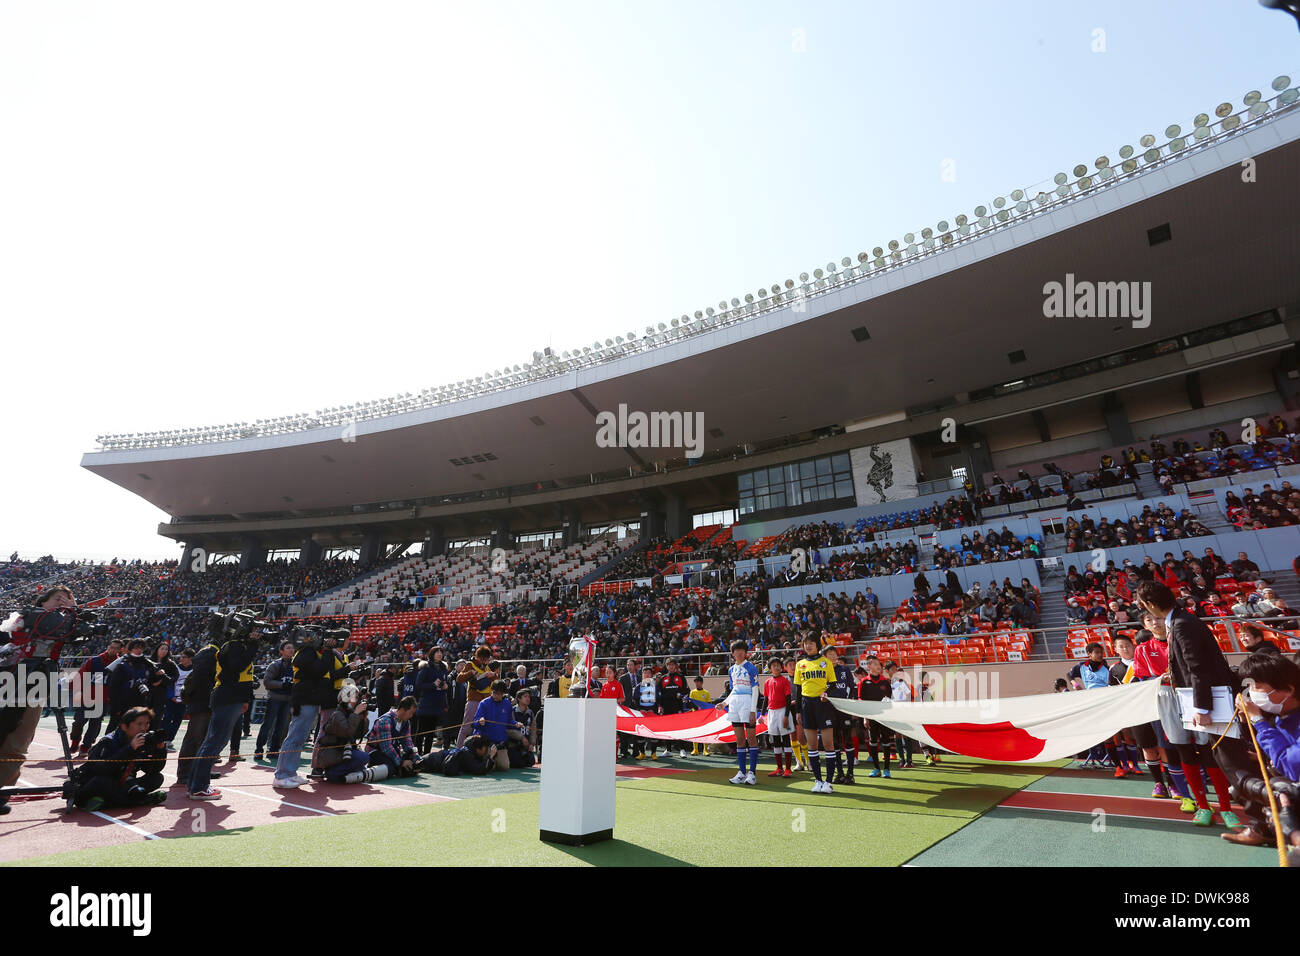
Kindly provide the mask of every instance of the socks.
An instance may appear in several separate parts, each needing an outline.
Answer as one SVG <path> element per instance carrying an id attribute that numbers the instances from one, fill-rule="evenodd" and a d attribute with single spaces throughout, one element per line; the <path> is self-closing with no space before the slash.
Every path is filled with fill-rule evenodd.
<path id="1" fill-rule="evenodd" d="M 1201 778 L 1201 767 L 1182 764 L 1187 786 L 1200 809 L 1209 809 L 1206 793 Z"/>
<path id="2" fill-rule="evenodd" d="M 821 756 L 819 751 L 809 751 L 809 759 L 816 782 L 822 782 L 821 761 Z"/>
<path id="3" fill-rule="evenodd" d="M 1181 798 L 1185 798 L 1190 796 L 1182 764 L 1176 765 L 1172 763 L 1165 765 L 1165 770 L 1170 782 L 1171 789 Z"/>
<path id="4" fill-rule="evenodd" d="M 1208 773 L 1216 794 L 1219 812 L 1225 812 L 1230 810 L 1229 784 L 1223 771 L 1217 764 L 1207 768 Z"/>
<path id="5" fill-rule="evenodd" d="M 742 775 L 746 773 L 746 762 L 749 752 L 748 748 L 738 747 L 737 748 L 736 756 L 738 761 L 739 771 Z"/>
<path id="6" fill-rule="evenodd" d="M 873 768 L 876 770 L 880 770 L 879 751 L 877 747 L 869 747 L 868 752 L 869 758 L 871 761 Z"/>

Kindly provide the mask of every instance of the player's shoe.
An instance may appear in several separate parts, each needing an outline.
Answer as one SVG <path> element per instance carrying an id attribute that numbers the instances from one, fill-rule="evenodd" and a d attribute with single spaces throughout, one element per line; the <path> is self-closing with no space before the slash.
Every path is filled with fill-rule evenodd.
<path id="1" fill-rule="evenodd" d="M 847 785 L 855 785 L 855 779 L 853 774 L 851 772 L 845 776 L 843 783 Z"/>
<path id="2" fill-rule="evenodd" d="M 868 776 L 870 778 L 878 778 L 882 776 L 882 772 L 878 769 L 874 769 Z"/>
<path id="3" fill-rule="evenodd" d="M 1123 779 L 1127 776 L 1125 770 L 1121 767 L 1116 766 L 1115 770 L 1113 775 L 1115 779 Z"/>
<path id="4" fill-rule="evenodd" d="M 886 779 L 891 779 L 891 771 L 887 769 L 883 771 L 883 777 Z"/>
<path id="5" fill-rule="evenodd" d="M 786 774 L 782 767 L 778 765 L 778 767 L 773 771 L 767 774 L 767 776 L 772 777 L 778 777 L 785 776 Z"/>
<path id="6" fill-rule="evenodd" d="M 841 770 L 837 771 L 833 779 L 833 784 L 844 784 L 846 778 L 844 772 Z"/>
<path id="7" fill-rule="evenodd" d="M 731 778 L 729 782 L 733 784 L 741 784 L 745 783 L 746 777 L 746 772 L 740 771 Z"/>
<path id="8" fill-rule="evenodd" d="M 1213 824 L 1213 812 L 1208 808 L 1198 808 L 1195 813 L 1193 819 L 1194 825 L 1200 827 L 1211 827 Z"/>
<path id="9" fill-rule="evenodd" d="M 793 776 L 793 772 L 788 768 L 780 775 L 785 778 L 789 778 Z"/>
<path id="10" fill-rule="evenodd" d="M 1151 794 L 1152 798 L 1168 798 L 1170 795 L 1163 783 L 1156 783 Z"/>
<path id="11" fill-rule="evenodd" d="M 1194 799 L 1189 796 L 1181 798 L 1180 811 L 1184 813 L 1194 813 L 1197 809 L 1197 805 Z"/>
<path id="12" fill-rule="evenodd" d="M 757 784 L 756 773 L 750 772 L 746 774 L 744 781 L 745 784 L 753 786 Z"/>
<path id="13" fill-rule="evenodd" d="M 1225 827 L 1229 829 L 1236 829 L 1242 826 L 1241 821 L 1233 811 L 1222 811 L 1219 815 Z"/>
<path id="14" fill-rule="evenodd" d="M 820 780 L 816 780 L 813 784 L 811 791 L 813 793 L 823 793 L 824 782 Z"/>
<path id="15" fill-rule="evenodd" d="M 1144 775 L 1142 771 L 1139 767 L 1135 766 L 1131 766 L 1127 772 L 1132 775 L 1136 775 L 1140 776 Z"/>
<path id="16" fill-rule="evenodd" d="M 834 792 L 832 783 L 830 781 L 826 781 L 823 785 L 823 793 L 830 794 Z"/>

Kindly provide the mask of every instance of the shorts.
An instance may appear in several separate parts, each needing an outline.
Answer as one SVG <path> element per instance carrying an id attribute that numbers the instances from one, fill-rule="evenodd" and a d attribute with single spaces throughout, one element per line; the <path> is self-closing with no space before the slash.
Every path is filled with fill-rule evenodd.
<path id="1" fill-rule="evenodd" d="M 1136 742 L 1137 746 L 1143 749 L 1151 749 L 1159 746 L 1155 731 L 1150 723 L 1144 723 L 1129 728 Z"/>
<path id="2" fill-rule="evenodd" d="M 869 746 L 878 746 L 886 744 L 891 744 L 895 738 L 895 732 L 886 726 L 874 720 L 867 720 L 868 738 Z"/>
<path id="3" fill-rule="evenodd" d="M 801 715 L 805 732 L 825 730 L 833 727 L 834 709 L 828 701 L 820 698 L 805 697 L 801 701 Z"/>
<path id="4" fill-rule="evenodd" d="M 1189 730 L 1183 726 L 1181 712 L 1174 689 L 1170 686 L 1162 686 L 1159 692 L 1158 703 L 1160 722 L 1164 735 L 1171 745 L 1175 746 L 1195 743 L 1201 745 L 1210 743 L 1209 732 Z"/>
<path id="5" fill-rule="evenodd" d="M 770 708 L 767 717 L 767 733 L 771 736 L 787 736 L 793 734 L 795 729 L 793 715 L 787 707 Z"/>
<path id="6" fill-rule="evenodd" d="M 734 695 L 727 698 L 727 707 L 728 721 L 733 724 L 742 724 L 755 727 L 756 721 L 756 713 L 752 706 L 753 702 L 751 695 L 738 696 Z"/>

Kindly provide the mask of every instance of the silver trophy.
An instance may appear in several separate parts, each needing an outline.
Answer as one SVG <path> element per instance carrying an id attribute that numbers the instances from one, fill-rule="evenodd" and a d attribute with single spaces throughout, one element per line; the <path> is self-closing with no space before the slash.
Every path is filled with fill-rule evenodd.
<path id="1" fill-rule="evenodd" d="M 569 662 L 572 666 L 572 673 L 568 694 L 569 698 L 584 698 L 588 696 L 591 673 L 594 663 L 596 643 L 594 636 L 575 636 L 568 644 Z"/>

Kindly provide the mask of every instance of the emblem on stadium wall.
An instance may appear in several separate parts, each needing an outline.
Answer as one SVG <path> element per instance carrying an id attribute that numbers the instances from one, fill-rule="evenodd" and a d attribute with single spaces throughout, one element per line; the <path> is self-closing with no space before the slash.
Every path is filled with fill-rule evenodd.
<path id="1" fill-rule="evenodd" d="M 868 483 L 880 497 L 881 502 L 888 501 L 885 490 L 893 486 L 893 474 L 892 453 L 888 452 L 880 454 L 878 445 L 872 445 L 869 450 L 873 463 L 868 476 Z"/>

